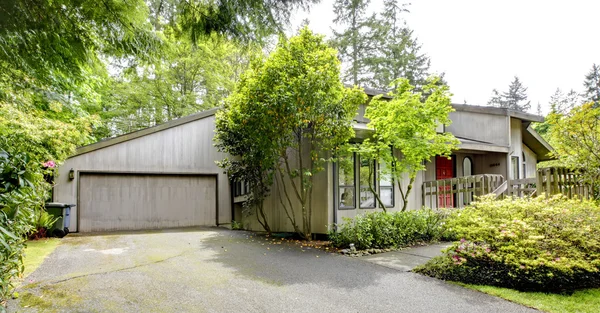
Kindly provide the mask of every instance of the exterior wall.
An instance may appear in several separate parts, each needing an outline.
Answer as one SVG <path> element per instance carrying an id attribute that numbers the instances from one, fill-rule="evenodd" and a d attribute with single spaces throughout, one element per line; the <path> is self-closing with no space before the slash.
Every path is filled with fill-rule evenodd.
<path id="1" fill-rule="evenodd" d="M 184 124 L 103 148 L 69 158 L 59 169 L 59 173 L 54 190 L 54 201 L 68 203 L 77 203 L 78 177 L 71 181 L 68 177 L 68 172 L 72 168 L 78 176 L 78 171 L 129 172 L 180 173 L 218 174 L 218 196 L 219 224 L 227 224 L 231 222 L 230 189 L 229 181 L 227 177 L 214 161 L 224 159 L 224 154 L 218 152 L 212 141 L 215 126 L 214 115 Z M 77 230 L 77 207 L 71 212 L 71 230 Z"/>
<path id="2" fill-rule="evenodd" d="M 536 178 L 537 174 L 537 157 L 535 153 L 528 147 L 524 144 L 523 143 L 522 148 L 526 158 L 525 161 L 526 161 L 525 172 L 526 174 L 524 178 Z"/>
<path id="3" fill-rule="evenodd" d="M 285 211 L 281 201 L 289 208 L 288 198 L 284 195 L 286 189 L 292 203 L 294 211 L 287 211 L 292 212 L 296 220 L 296 224 L 302 231 L 303 223 L 300 202 L 295 194 L 291 183 L 287 178 L 285 181 L 285 190 L 279 178 L 277 179 L 271 189 L 270 196 L 265 199 L 264 206 L 264 211 L 269 225 L 273 231 L 286 232 L 294 232 L 294 229 Z M 327 233 L 328 227 L 331 223 L 329 214 L 333 209 L 333 188 L 331 184 L 332 165 L 328 164 L 325 169 L 314 176 L 312 196 L 312 210 L 311 227 L 313 233 L 319 233 L 323 234 Z M 265 231 L 257 219 L 256 212 L 242 217 L 242 223 L 246 229 L 258 231 Z M 241 205 L 236 205 L 237 215 L 241 215 Z M 291 164 L 295 164 L 295 160 L 291 158 Z M 299 179 L 296 179 L 296 185 L 299 186 Z"/>
<path id="4" fill-rule="evenodd" d="M 508 146 L 510 142 L 507 136 L 509 129 L 508 130 L 507 116 L 461 111 L 450 112 L 451 124 L 445 127 L 445 131 L 453 134 L 457 137 L 467 138 L 503 146 Z"/>
<path id="5" fill-rule="evenodd" d="M 518 163 L 519 177 L 513 177 L 512 166 L 510 163 L 508 165 L 508 179 L 514 179 L 523 178 L 522 175 L 523 172 L 522 167 L 523 143 L 522 136 L 522 122 L 519 120 L 511 117 L 510 122 L 510 149 L 509 158 L 508 162 L 510 162 L 512 157 L 518 157 Z"/>

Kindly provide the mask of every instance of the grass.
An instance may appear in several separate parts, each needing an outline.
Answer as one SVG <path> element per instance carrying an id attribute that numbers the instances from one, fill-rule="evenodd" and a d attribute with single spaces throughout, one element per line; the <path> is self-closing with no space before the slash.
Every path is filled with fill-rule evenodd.
<path id="1" fill-rule="evenodd" d="M 49 239 L 44 239 L 28 241 L 23 260 L 24 264 L 24 270 L 23 277 L 26 277 L 32 273 L 41 265 L 44 260 L 49 254 L 53 252 L 60 243 L 60 240 L 56 238 L 47 238 Z"/>
<path id="2" fill-rule="evenodd" d="M 590 289 L 578 291 L 570 295 L 542 293 L 540 292 L 522 292 L 511 289 L 489 286 L 477 285 L 459 284 L 465 287 L 503 298 L 510 301 L 547 312 L 556 313 L 592 313 L 600 312 L 600 289 Z"/>

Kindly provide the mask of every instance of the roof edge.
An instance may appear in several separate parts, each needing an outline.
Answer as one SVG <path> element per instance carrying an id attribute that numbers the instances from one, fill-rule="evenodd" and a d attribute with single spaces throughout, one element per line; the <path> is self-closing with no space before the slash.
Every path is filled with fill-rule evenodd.
<path id="1" fill-rule="evenodd" d="M 70 158 L 121 143 L 165 130 L 215 115 L 220 108 L 220 107 L 210 109 L 200 112 L 153 126 L 129 133 L 99 141 L 95 143 L 83 146 L 77 148 L 76 151 Z"/>
<path id="2" fill-rule="evenodd" d="M 537 131 L 536 132 L 531 125 L 529 126 L 528 126 L 526 130 L 537 140 L 547 149 L 551 152 L 555 150 L 554 149 Z"/>

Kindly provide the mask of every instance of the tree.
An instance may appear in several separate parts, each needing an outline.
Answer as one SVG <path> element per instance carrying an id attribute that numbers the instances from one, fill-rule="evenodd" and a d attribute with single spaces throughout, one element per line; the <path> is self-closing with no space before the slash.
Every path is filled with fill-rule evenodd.
<path id="1" fill-rule="evenodd" d="M 401 16 L 404 12 L 408 12 L 406 4 L 400 4 L 396 1 L 392 0 L 384 0 L 384 10 L 380 13 L 374 37 L 376 41 L 373 56 L 367 59 L 367 63 L 369 71 L 372 75 L 372 86 L 384 90 L 393 90 L 397 86 L 390 86 L 391 83 L 396 81 L 400 78 L 407 78 L 411 84 L 418 89 L 426 84 L 426 80 L 430 65 L 430 60 L 428 56 L 420 52 L 421 47 L 414 35 L 413 31 L 406 24 L 404 20 Z"/>
<path id="2" fill-rule="evenodd" d="M 575 90 L 571 90 L 566 94 L 559 88 L 557 88 L 554 94 L 551 96 L 549 104 L 550 104 L 550 114 L 558 115 L 562 115 L 566 114 L 576 106 L 580 103 L 580 96 Z M 534 123 L 534 129 L 547 140 L 549 140 L 549 136 L 553 125 L 547 118 L 543 123 Z"/>
<path id="3" fill-rule="evenodd" d="M 181 0 L 179 7 L 179 12 L 183 29 L 194 42 L 203 36 L 215 33 L 230 38 L 234 38 L 246 43 L 260 42 L 269 35 L 283 32 L 283 26 L 288 24 L 293 11 L 300 8 L 307 9 L 313 4 L 320 0 L 224 0 L 216 1 L 194 0 Z"/>
<path id="4" fill-rule="evenodd" d="M 103 100 L 96 108 L 87 108 L 91 112 L 100 114 L 108 131 L 97 135 L 114 136 L 152 126 L 217 106 L 231 93 L 240 74 L 246 67 L 252 54 L 260 53 L 256 47 L 243 48 L 231 41 L 215 35 L 201 39 L 194 45 L 186 37 L 177 37 L 168 25 L 165 34 L 164 52 L 152 62 L 144 65 L 136 65 L 123 71 L 120 75 L 110 78 L 110 86 L 103 95 Z"/>
<path id="5" fill-rule="evenodd" d="M 333 36 L 332 45 L 338 49 L 340 58 L 345 63 L 347 68 L 342 75 L 342 80 L 357 85 L 369 84 L 367 75 L 368 71 L 366 62 L 375 47 L 373 39 L 373 28 L 376 22 L 375 15 L 370 16 L 366 16 L 366 10 L 371 0 L 336 0 L 333 8 L 336 16 L 333 22 L 338 25 L 346 27 L 340 32 L 333 30 Z"/>
<path id="6" fill-rule="evenodd" d="M 259 66 L 255 66 L 244 74 L 240 84 L 236 90 L 227 100 L 228 105 L 223 114 L 219 115 L 218 125 L 227 126 L 218 129 L 217 144 L 224 152 L 231 149 L 232 155 L 244 164 L 236 164 L 241 168 L 252 167 L 264 163 L 262 170 L 275 173 L 281 206 L 296 232 L 305 238 L 311 238 L 312 201 L 313 181 L 316 174 L 322 171 L 336 149 L 345 144 L 353 135 L 351 123 L 359 104 L 366 102 L 366 95 L 358 89 L 346 89 L 339 80 L 340 66 L 336 51 L 325 44 L 322 37 L 314 34 L 306 27 L 289 40 L 281 38 L 275 51 Z M 234 150 L 237 146 L 246 141 L 251 145 L 260 147 L 260 155 L 253 155 L 251 160 L 240 154 L 243 150 Z M 236 143 L 227 143 L 224 139 L 231 130 L 247 128 L 251 126 L 251 133 L 243 135 Z M 297 223 L 295 216 L 297 211 L 301 212 L 302 224 Z M 235 171 L 231 163 L 224 162 L 227 171 Z M 241 115 L 234 118 L 235 113 Z"/>
<path id="7" fill-rule="evenodd" d="M 595 108 L 596 107 L 600 106 L 600 66 L 593 64 L 592 68 L 585 77 L 584 85 L 585 89 L 584 96 L 586 101 L 594 103 Z"/>
<path id="8" fill-rule="evenodd" d="M 452 151 L 456 149 L 459 142 L 451 133 L 437 133 L 436 129 L 439 123 L 447 125 L 451 122 L 448 116 L 452 109 L 449 90 L 447 86 L 438 84 L 435 78 L 429 79 L 423 90 L 431 95 L 424 100 L 420 92 L 416 92 L 407 79 L 403 78 L 394 83 L 397 87 L 395 91 L 389 93 L 391 100 L 384 99 L 381 95 L 374 98 L 366 109 L 365 117 L 370 120 L 368 127 L 374 130 L 373 136 L 364 140 L 358 150 L 361 156 L 390 166 L 379 167 L 377 174 L 379 177 L 388 175 L 398 183 L 403 203 L 403 212 L 407 208 L 409 196 L 418 172 L 425 169 L 425 163 L 436 155 L 449 156 Z M 381 207 L 385 207 L 376 192 L 370 187 Z M 390 153 L 390 146 L 401 154 Z M 404 187 L 401 182 L 408 178 L 408 184 Z"/>
<path id="9" fill-rule="evenodd" d="M 564 165 L 574 170 L 580 171 L 588 182 L 597 190 L 600 171 L 600 108 L 594 106 L 594 102 L 589 102 L 582 105 L 573 107 L 569 112 L 563 114 L 555 113 L 551 113 L 548 117 L 548 121 L 552 126 L 550 129 L 550 142 L 554 149 L 553 153 L 559 160 Z M 593 194 L 597 195 L 595 191 Z"/>
<path id="10" fill-rule="evenodd" d="M 523 86 L 523 85 L 517 76 L 515 76 L 514 79 L 509 86 L 509 90 L 506 92 L 500 92 L 496 89 L 493 90 L 492 98 L 488 101 L 488 105 L 491 105 L 503 108 L 506 108 L 523 112 L 527 112 L 531 108 L 530 101 L 525 102 L 527 99 L 527 88 Z"/>

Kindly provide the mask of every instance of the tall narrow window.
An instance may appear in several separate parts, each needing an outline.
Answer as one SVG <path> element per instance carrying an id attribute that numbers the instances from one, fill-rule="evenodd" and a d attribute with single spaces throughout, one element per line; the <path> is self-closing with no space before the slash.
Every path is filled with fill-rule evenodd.
<path id="1" fill-rule="evenodd" d="M 463 177 L 465 177 L 473 175 L 472 172 L 472 162 L 471 158 L 467 156 L 463 160 Z M 473 198 L 472 193 L 473 192 L 466 192 L 463 196 L 463 203 L 465 204 L 469 204 L 471 203 Z M 465 189 L 472 189 L 473 187 L 473 183 L 470 183 L 465 185 Z"/>
<path id="2" fill-rule="evenodd" d="M 373 192 L 371 192 L 370 185 L 375 189 L 376 183 L 375 162 L 371 160 L 367 159 L 361 159 L 360 164 L 360 170 L 359 174 L 360 184 L 360 208 L 375 208 L 375 197 Z"/>
<path id="3" fill-rule="evenodd" d="M 339 206 L 340 209 L 351 209 L 355 208 L 355 154 L 350 155 L 339 159 L 338 164 L 338 184 L 339 192 L 338 196 Z"/>
<path id="4" fill-rule="evenodd" d="M 523 178 L 527 178 L 527 174 L 526 167 L 527 169 L 525 155 L 523 152 L 522 157 L 522 162 L 523 174 Z"/>
<path id="5" fill-rule="evenodd" d="M 383 204 L 387 207 L 394 207 L 394 188 L 393 181 L 389 172 L 389 168 L 386 163 L 382 162 L 380 165 L 380 170 L 381 174 L 379 178 L 379 196 Z"/>
<path id="6" fill-rule="evenodd" d="M 512 179 L 519 179 L 519 159 L 520 158 L 512 156 L 514 157 L 511 157 L 511 165 L 512 175 Z"/>

